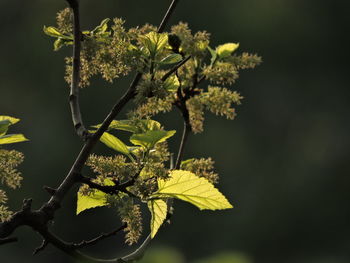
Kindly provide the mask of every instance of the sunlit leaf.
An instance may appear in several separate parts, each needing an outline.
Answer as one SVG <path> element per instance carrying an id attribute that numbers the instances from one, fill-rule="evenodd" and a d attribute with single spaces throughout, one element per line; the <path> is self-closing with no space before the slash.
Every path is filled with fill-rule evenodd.
<path id="1" fill-rule="evenodd" d="M 130 152 L 127 146 L 119 139 L 111 134 L 104 132 L 105 133 L 101 136 L 100 141 L 104 143 L 107 146 L 115 150 L 128 156 L 130 156 Z"/>
<path id="2" fill-rule="evenodd" d="M 213 65 L 217 59 L 218 55 L 217 52 L 208 46 L 209 47 L 207 47 L 211 55 L 211 61 L 210 65 Z"/>
<path id="3" fill-rule="evenodd" d="M 72 36 L 68 36 L 63 34 L 64 33 L 58 32 L 60 31 L 56 28 L 51 26 L 48 27 L 44 26 L 43 29 L 44 33 L 52 37 L 65 39 L 70 40 L 74 39 L 73 38 Z"/>
<path id="4" fill-rule="evenodd" d="M 8 130 L 8 128 L 11 124 L 12 123 L 8 120 L 4 120 L 0 121 L 0 136 L 2 136 L 6 134 Z"/>
<path id="5" fill-rule="evenodd" d="M 151 238 L 155 238 L 154 237 L 158 231 L 158 230 L 163 223 L 166 218 L 167 214 L 167 205 L 165 201 L 159 199 L 155 199 L 147 202 L 148 206 L 148 207 L 151 213 Z"/>
<path id="6" fill-rule="evenodd" d="M 141 133 L 145 132 L 149 130 L 160 130 L 162 125 L 158 122 L 154 120 L 149 119 L 145 119 L 143 120 L 113 120 L 109 126 L 108 129 L 122 130 L 134 133 Z M 100 124 L 93 126 L 94 128 L 98 128 L 102 125 Z"/>
<path id="7" fill-rule="evenodd" d="M 221 45 L 216 48 L 216 52 L 220 58 L 224 58 L 229 56 L 239 47 L 239 43 L 227 43 L 222 45 Z"/>
<path id="8" fill-rule="evenodd" d="M 172 92 L 176 92 L 180 86 L 180 83 L 178 77 L 175 75 L 173 75 L 169 77 L 164 81 L 164 87 L 167 91 Z"/>
<path id="9" fill-rule="evenodd" d="M 91 190 L 88 195 L 84 195 L 80 192 L 77 193 L 77 208 L 76 213 L 77 215 L 83 211 L 89 209 L 97 207 L 105 206 L 107 205 L 107 201 L 108 195 L 105 193 L 99 190 L 93 189 L 95 190 Z M 112 186 L 116 184 L 113 181 L 109 179 L 105 179 L 102 184 L 106 186 Z"/>
<path id="10" fill-rule="evenodd" d="M 157 198 L 176 198 L 190 203 L 196 206 L 201 210 L 206 209 L 212 210 L 223 209 L 228 209 L 233 207 L 228 201 L 225 196 L 216 189 L 210 182 L 203 178 L 199 177 L 192 173 L 188 171 L 180 170 L 174 170 L 170 172 L 170 178 L 166 180 L 158 179 L 158 191 L 151 196 Z"/>
<path id="11" fill-rule="evenodd" d="M 108 18 L 104 19 L 100 24 L 100 25 L 95 28 L 92 32 L 92 34 L 98 34 L 105 33 L 108 28 L 108 22 L 111 20 Z"/>
<path id="12" fill-rule="evenodd" d="M 0 121 L 8 120 L 12 125 L 20 121 L 20 119 L 8 116 L 1 115 L 0 117 Z"/>
<path id="13" fill-rule="evenodd" d="M 21 142 L 26 141 L 28 141 L 28 139 L 23 136 L 25 135 L 21 134 L 7 134 L 9 135 L 4 135 L 0 136 L 0 145 L 5 144 L 9 144 Z"/>
<path id="14" fill-rule="evenodd" d="M 135 134 L 130 137 L 130 141 L 135 145 L 139 145 L 144 147 L 147 149 L 152 149 L 155 145 L 157 143 L 163 142 L 167 139 L 173 136 L 176 132 L 175 130 L 169 131 L 157 130 L 153 130 L 155 131 L 147 131 L 146 133 L 136 134 Z"/>
<path id="15" fill-rule="evenodd" d="M 98 190 L 94 190 L 93 192 L 88 195 L 83 195 L 79 192 L 78 191 L 77 198 L 77 208 L 76 213 L 77 215 L 83 211 L 89 209 L 97 207 L 106 206 L 107 204 L 107 196 L 108 195 L 103 192 Z"/>
<path id="16" fill-rule="evenodd" d="M 168 35 L 165 33 L 160 33 L 154 32 L 152 31 L 145 35 L 140 38 L 141 43 L 143 44 L 146 49 L 147 49 L 151 56 L 155 56 L 155 54 L 166 46 L 168 42 Z"/>
<path id="17" fill-rule="evenodd" d="M 174 64 L 179 62 L 182 61 L 182 55 L 178 54 L 171 54 L 161 60 L 160 63 L 161 64 Z"/>

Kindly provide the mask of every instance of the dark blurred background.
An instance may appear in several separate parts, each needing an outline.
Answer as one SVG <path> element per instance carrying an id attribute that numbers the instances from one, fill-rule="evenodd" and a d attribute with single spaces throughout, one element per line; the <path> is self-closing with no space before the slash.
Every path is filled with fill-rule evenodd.
<path id="1" fill-rule="evenodd" d="M 264 63 L 255 70 L 244 71 L 234 87 L 245 97 L 242 105 L 237 108 L 238 116 L 233 122 L 207 115 L 204 134 L 192 136 L 185 156 L 212 157 L 216 160 L 216 167 L 221 176 L 219 188 L 235 204 L 235 209 L 221 212 L 201 212 L 189 204 L 177 202 L 172 224 L 161 230 L 143 262 L 152 263 L 317 263 L 350 263 L 350 181 L 349 62 L 350 2 L 343 0 L 324 1 L 310 0 L 224 0 L 208 1 L 181 1 L 171 22 L 188 21 L 193 31 L 206 30 L 212 33 L 212 46 L 227 42 L 240 42 L 240 50 L 260 54 Z M 55 25 L 55 13 L 66 6 L 65 1 L 30 0 L 26 1 L 0 0 L 0 84 L 1 90 L 0 114 L 15 116 L 23 120 L 11 131 L 22 132 L 31 140 L 27 143 L 17 144 L 15 148 L 25 153 L 26 158 L 21 168 L 25 179 L 21 191 L 10 191 L 10 205 L 13 210 L 19 209 L 23 198 L 33 197 L 36 208 L 49 198 L 42 189 L 42 185 L 57 186 L 68 171 L 81 145 L 72 127 L 67 99 L 68 91 L 64 78 L 63 58 L 72 52 L 68 49 L 53 53 L 52 39 L 42 33 L 42 25 Z M 170 0 L 136 1 L 108 0 L 102 1 L 82 0 L 82 26 L 88 30 L 107 17 L 123 17 L 128 27 L 147 23 L 159 24 Z M 78 241 L 82 238 L 90 238 L 102 231 L 108 231 L 120 225 L 115 212 L 104 208 L 75 216 L 75 192 L 71 191 L 58 214 L 51 230 L 68 240 Z M 75 262 L 51 246 L 35 257 L 31 256 L 33 249 L 42 243 L 40 237 L 27 228 L 20 228 L 15 234 L 21 242 L 0 247 L 0 262 Z M 98 81 L 82 92 L 82 107 L 85 121 L 89 124 L 99 123 L 127 86 L 128 79 L 110 84 Z M 93 255 L 103 257 L 117 256 L 131 250 L 122 244 L 122 236 L 109 239 L 87 251 Z M 159 117 L 168 129 L 181 127 L 181 120 L 176 113 Z M 95 151 L 111 153 L 100 145 Z M 173 141 L 181 139 L 179 133 Z"/>

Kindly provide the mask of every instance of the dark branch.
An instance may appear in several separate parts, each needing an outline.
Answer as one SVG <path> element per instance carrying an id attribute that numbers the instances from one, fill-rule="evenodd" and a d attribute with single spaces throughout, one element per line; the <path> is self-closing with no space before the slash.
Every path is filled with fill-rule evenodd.
<path id="1" fill-rule="evenodd" d="M 42 244 L 34 250 L 33 255 L 35 255 L 44 250 L 49 243 L 45 238 L 42 242 Z"/>
<path id="2" fill-rule="evenodd" d="M 119 192 L 123 192 L 134 197 L 138 197 L 136 196 L 127 190 L 127 187 L 134 185 L 136 178 L 136 177 L 133 178 L 123 183 L 114 185 L 113 186 L 109 185 L 101 185 L 92 181 L 90 178 L 86 177 L 81 175 L 79 179 L 81 183 L 83 183 L 89 186 L 90 188 L 99 190 L 107 194 L 112 194 L 110 195 L 116 194 Z"/>
<path id="3" fill-rule="evenodd" d="M 89 134 L 85 127 L 83 123 L 79 102 L 79 93 L 80 73 L 81 61 L 80 57 L 81 47 L 81 40 L 80 19 L 79 4 L 78 0 L 67 0 L 67 1 L 72 9 L 74 17 L 74 24 L 73 31 L 74 37 L 73 58 L 72 73 L 71 86 L 70 91 L 69 100 L 71 111 L 73 124 L 76 131 L 79 136 L 86 140 Z"/>
<path id="4" fill-rule="evenodd" d="M 164 81 L 171 76 L 171 74 L 175 73 L 178 69 L 188 61 L 191 57 L 192 56 L 188 56 L 188 57 L 184 59 L 177 64 L 164 75 L 161 79 L 163 81 Z"/>
<path id="5" fill-rule="evenodd" d="M 127 226 L 127 224 L 123 224 L 122 226 L 108 233 L 103 233 L 97 237 L 93 239 L 86 241 L 85 240 L 79 243 L 74 244 L 71 246 L 75 248 L 73 249 L 78 249 L 85 248 L 85 247 L 97 244 L 98 242 L 102 240 L 115 235 L 126 228 Z"/>

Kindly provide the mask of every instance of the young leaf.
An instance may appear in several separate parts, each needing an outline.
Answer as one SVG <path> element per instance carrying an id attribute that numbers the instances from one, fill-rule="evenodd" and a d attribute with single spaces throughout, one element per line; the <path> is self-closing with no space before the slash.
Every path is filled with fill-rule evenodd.
<path id="1" fill-rule="evenodd" d="M 149 51 L 150 55 L 154 57 L 157 52 L 162 49 L 166 46 L 168 42 L 168 38 L 167 34 L 163 33 L 160 33 L 154 32 L 153 31 L 141 37 L 140 41 L 145 47 L 148 51 Z"/>
<path id="2" fill-rule="evenodd" d="M 77 198 L 77 208 L 76 213 L 77 215 L 83 211 L 89 209 L 97 207 L 106 206 L 107 204 L 107 196 L 108 195 L 103 192 L 98 190 L 94 190 L 91 194 L 87 195 L 83 195 L 79 192 L 78 191 Z"/>
<path id="3" fill-rule="evenodd" d="M 130 141 L 135 145 L 143 146 L 144 147 L 149 150 L 150 149 L 152 149 L 155 145 L 157 143 L 163 142 L 167 139 L 173 136 L 176 132 L 175 130 L 168 131 L 158 130 L 155 130 L 151 131 L 147 131 L 146 133 L 136 134 L 135 134 L 130 137 Z"/>
<path id="4" fill-rule="evenodd" d="M 214 65 L 215 61 L 216 62 L 218 56 L 217 52 L 208 46 L 209 47 L 207 47 L 211 55 L 211 62 L 210 64 L 211 66 Z"/>
<path id="5" fill-rule="evenodd" d="M 157 198 L 176 198 L 190 203 L 196 206 L 201 210 L 206 209 L 213 210 L 234 208 L 228 201 L 223 194 L 216 189 L 213 184 L 209 183 L 206 179 L 199 177 L 192 173 L 188 171 L 180 170 L 174 170 L 170 172 L 170 178 L 166 180 L 158 179 L 158 191 L 151 196 Z"/>
<path id="6" fill-rule="evenodd" d="M 107 204 L 107 194 L 99 190 L 94 189 L 92 192 L 87 195 L 83 195 L 82 193 L 78 192 L 77 195 L 77 208 L 76 213 L 77 215 L 83 211 L 89 209 L 97 207 L 106 206 Z M 103 185 L 108 186 L 112 186 L 116 184 L 113 181 L 109 179 L 105 179 L 103 183 Z"/>
<path id="7" fill-rule="evenodd" d="M 221 45 L 216 48 L 216 52 L 220 58 L 225 58 L 229 56 L 239 47 L 239 43 L 227 43 L 222 45 Z"/>
<path id="8" fill-rule="evenodd" d="M 28 141 L 29 140 L 25 138 L 23 134 L 7 134 L 9 135 L 4 135 L 0 136 L 0 145 L 5 144 L 9 144 L 21 142 L 26 141 Z"/>
<path id="9" fill-rule="evenodd" d="M 52 37 L 65 39 L 69 40 L 73 40 L 73 37 L 72 36 L 68 36 L 61 33 L 57 28 L 50 26 L 48 27 L 44 26 L 43 29 L 44 33 Z"/>
<path id="10" fill-rule="evenodd" d="M 107 146 L 130 157 L 130 152 L 127 146 L 120 140 L 116 137 L 111 134 L 104 132 L 105 133 L 101 136 L 100 141 L 102 142 Z"/>
<path id="11" fill-rule="evenodd" d="M 8 120 L 12 125 L 20 121 L 20 119 L 8 116 L 5 116 L 1 115 L 0 117 L 0 121 Z"/>
<path id="12" fill-rule="evenodd" d="M 8 120 L 4 120 L 0 121 L 0 136 L 2 136 L 6 134 L 8 130 L 8 128 L 11 124 L 12 123 Z"/>
<path id="13" fill-rule="evenodd" d="M 174 64 L 179 62 L 182 61 L 182 55 L 178 54 L 171 54 L 161 60 L 159 63 L 162 64 L 166 65 L 169 64 Z"/>
<path id="14" fill-rule="evenodd" d="M 113 120 L 109 126 L 108 128 L 109 130 L 111 129 L 127 131 L 133 133 L 141 133 L 145 132 L 149 130 L 160 130 L 162 125 L 158 122 L 154 120 L 148 119 L 144 119 L 142 120 Z M 102 125 L 100 124 L 93 126 L 94 128 L 98 128 Z"/>
<path id="15" fill-rule="evenodd" d="M 178 77 L 175 75 L 173 75 L 169 77 L 164 81 L 164 87 L 167 91 L 172 92 L 176 92 L 180 86 L 180 83 Z"/>
<path id="16" fill-rule="evenodd" d="M 95 28 L 91 33 L 94 34 L 100 34 L 105 33 L 108 27 L 108 22 L 111 20 L 108 18 L 104 19 L 100 24 L 100 25 Z"/>
<path id="17" fill-rule="evenodd" d="M 151 214 L 151 226 L 150 224 L 151 230 L 151 238 L 155 238 L 154 237 L 158 231 L 158 230 L 163 223 L 166 218 L 167 212 L 167 205 L 165 201 L 159 199 L 155 199 L 147 202 L 149 210 L 150 210 Z"/>

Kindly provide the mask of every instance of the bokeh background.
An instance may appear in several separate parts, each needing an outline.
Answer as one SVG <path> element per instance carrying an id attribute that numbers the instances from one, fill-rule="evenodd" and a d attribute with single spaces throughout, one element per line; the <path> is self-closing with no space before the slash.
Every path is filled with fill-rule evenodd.
<path id="1" fill-rule="evenodd" d="M 206 30 L 212 33 L 212 46 L 227 42 L 240 42 L 240 51 L 248 51 L 262 55 L 264 63 L 255 70 L 244 71 L 234 87 L 245 97 L 242 105 L 237 108 L 238 116 L 233 122 L 207 115 L 204 133 L 191 137 L 185 156 L 213 157 L 221 177 L 219 188 L 235 204 L 235 209 L 221 212 L 203 212 L 183 202 L 177 202 L 172 224 L 161 230 L 142 262 L 147 263 L 336 263 L 350 262 L 350 181 L 349 62 L 350 2 L 343 0 L 322 1 L 314 0 L 224 0 L 208 1 L 181 1 L 171 22 L 188 21 L 193 31 Z M 28 1 L 0 0 L 0 113 L 22 118 L 12 131 L 23 132 L 31 141 L 14 147 L 27 155 L 21 169 L 25 178 L 21 190 L 9 192 L 11 209 L 19 209 L 23 198 L 33 197 L 35 208 L 49 198 L 42 189 L 42 185 L 57 186 L 67 172 L 79 150 L 81 144 L 72 127 L 67 98 L 68 90 L 63 78 L 64 73 L 63 58 L 71 53 L 69 49 L 59 52 L 52 52 L 52 40 L 41 32 L 43 25 L 54 25 L 56 12 L 66 6 L 65 1 L 32 0 Z M 92 28 L 106 17 L 122 17 L 127 20 L 127 27 L 147 23 L 158 24 L 170 1 L 81 0 L 83 28 Z M 53 231 L 67 240 L 76 241 L 119 226 L 115 212 L 103 208 L 75 216 L 75 194 L 72 190 L 52 226 Z M 33 249 L 41 243 L 40 237 L 27 228 L 21 228 L 14 234 L 20 238 L 20 242 L 0 247 L 0 262 L 75 262 L 51 246 L 35 257 L 31 256 Z M 126 87 L 127 79 L 110 84 L 96 80 L 93 85 L 82 92 L 82 107 L 85 121 L 89 124 L 99 123 Z M 90 254 L 103 257 L 118 256 L 131 250 L 122 243 L 122 236 L 109 239 L 89 250 Z M 159 117 L 169 129 L 182 127 L 181 119 L 176 113 Z M 100 145 L 95 151 L 111 153 Z M 181 138 L 178 133 L 171 147 Z"/>

